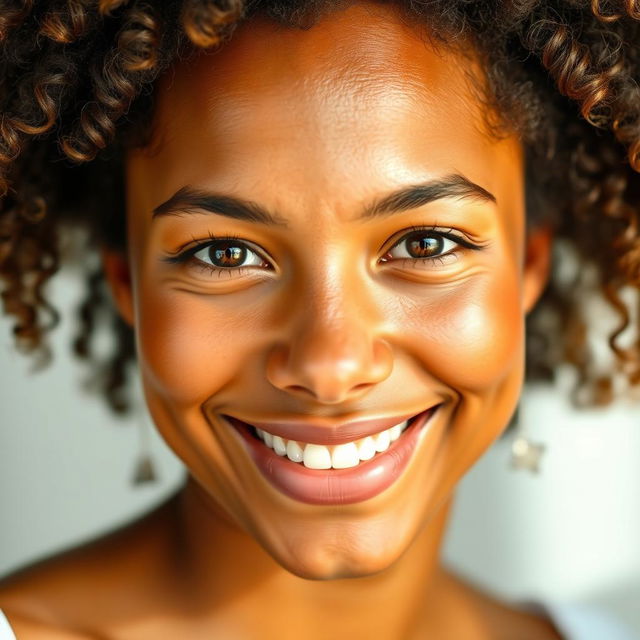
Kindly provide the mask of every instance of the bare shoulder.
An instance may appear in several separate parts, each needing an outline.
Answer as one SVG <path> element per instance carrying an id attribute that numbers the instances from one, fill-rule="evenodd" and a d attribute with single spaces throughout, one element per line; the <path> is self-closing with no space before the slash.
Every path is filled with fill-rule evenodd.
<path id="1" fill-rule="evenodd" d="M 105 630 L 116 624 L 120 624 L 127 615 L 134 616 L 144 604 L 140 600 L 142 594 L 158 596 L 158 591 L 167 581 L 171 533 L 170 529 L 172 501 L 168 501 L 148 514 L 97 539 L 19 570 L 0 581 L 0 605 L 16 635 L 20 639 L 76 640 L 102 637 Z"/>

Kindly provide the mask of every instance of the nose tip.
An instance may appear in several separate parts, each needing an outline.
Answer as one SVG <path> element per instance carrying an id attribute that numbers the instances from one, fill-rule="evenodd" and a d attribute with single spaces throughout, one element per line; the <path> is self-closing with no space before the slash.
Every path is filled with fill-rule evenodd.
<path id="1" fill-rule="evenodd" d="M 393 365 L 392 349 L 386 341 L 378 339 L 366 345 L 366 341 L 360 340 L 356 342 L 334 341 L 331 345 L 325 341 L 317 341 L 313 345 L 307 344 L 306 348 L 297 350 L 290 345 L 282 345 L 272 352 L 267 369 L 267 377 L 273 386 L 292 394 L 303 396 L 306 400 L 311 399 L 323 404 L 338 404 L 358 397 L 367 392 L 374 385 L 384 380 L 390 375 Z"/>

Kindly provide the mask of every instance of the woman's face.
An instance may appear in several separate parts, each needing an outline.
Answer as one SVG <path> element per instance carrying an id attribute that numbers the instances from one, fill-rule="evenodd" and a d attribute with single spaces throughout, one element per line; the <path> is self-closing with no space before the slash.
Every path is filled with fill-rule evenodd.
<path id="1" fill-rule="evenodd" d="M 458 480 L 504 429 L 516 406 L 523 379 L 524 318 L 544 286 L 548 243 L 540 240 L 524 244 L 523 152 L 515 135 L 496 140 L 486 132 L 485 107 L 468 78 L 479 73 L 468 59 L 425 43 L 387 7 L 360 4 L 325 18 L 310 30 L 288 29 L 258 18 L 242 25 L 221 51 L 178 64 L 158 85 L 153 144 L 126 159 L 130 284 L 116 255 L 105 255 L 106 271 L 122 314 L 135 328 L 146 400 L 158 429 L 223 516 L 254 537 L 284 568 L 303 577 L 328 578 L 370 575 L 391 565 L 444 504 Z M 308 469 L 332 456 L 372 456 L 370 436 L 419 413 L 422 417 L 384 452 L 347 469 Z M 320 446 L 302 464 L 281 456 L 229 417 L 254 425 L 261 422 L 269 433 Z"/>

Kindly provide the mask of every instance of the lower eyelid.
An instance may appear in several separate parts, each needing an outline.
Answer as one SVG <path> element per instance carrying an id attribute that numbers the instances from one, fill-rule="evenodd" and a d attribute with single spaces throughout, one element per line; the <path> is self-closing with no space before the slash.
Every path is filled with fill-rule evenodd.
<path id="1" fill-rule="evenodd" d="M 459 260 L 459 251 L 451 251 L 448 253 L 428 258 L 398 258 L 387 261 L 390 266 L 396 266 L 400 265 L 401 268 L 428 269 L 440 266 L 443 266 Z"/>

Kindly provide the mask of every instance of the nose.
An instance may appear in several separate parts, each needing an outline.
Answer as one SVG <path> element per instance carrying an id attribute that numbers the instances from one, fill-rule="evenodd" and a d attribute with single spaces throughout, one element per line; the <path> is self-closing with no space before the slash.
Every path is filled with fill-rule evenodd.
<path id="1" fill-rule="evenodd" d="M 337 296 L 307 295 L 289 310 L 291 322 L 286 324 L 289 328 L 287 337 L 272 348 L 267 361 L 267 377 L 272 385 L 291 394 L 314 400 L 323 404 L 340 404 L 360 397 L 374 386 L 389 377 L 393 367 L 393 355 L 391 346 L 381 334 L 379 320 L 371 310 L 370 305 L 351 295 L 344 294 Z"/>

